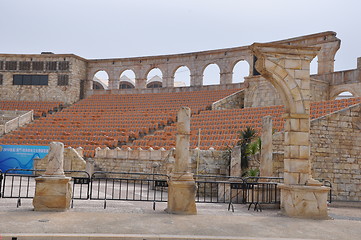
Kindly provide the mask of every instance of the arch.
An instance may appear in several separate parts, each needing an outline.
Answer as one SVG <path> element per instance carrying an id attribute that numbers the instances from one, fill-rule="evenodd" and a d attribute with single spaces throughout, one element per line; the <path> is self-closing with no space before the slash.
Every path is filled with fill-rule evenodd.
<path id="1" fill-rule="evenodd" d="M 351 97 L 360 97 L 360 96 L 357 91 L 356 88 L 352 88 L 352 86 L 337 86 L 333 88 L 331 88 L 330 95 L 330 100 L 340 99 L 345 97 L 339 97 L 342 93 L 342 96 L 343 96 L 347 93 L 350 93 L 348 94 L 353 96 Z"/>
<path id="2" fill-rule="evenodd" d="M 276 74 L 272 72 L 267 71 L 267 69 L 262 67 L 262 65 L 268 65 L 268 69 L 272 69 L 283 70 L 282 66 L 278 66 L 278 64 L 268 60 L 263 57 L 256 60 L 256 69 L 260 69 L 260 73 L 264 76 L 266 76 L 265 78 L 269 80 L 271 84 L 275 87 L 279 94 L 284 104 L 286 109 L 286 113 L 305 113 L 305 107 L 302 101 L 302 95 L 298 87 L 291 89 L 287 86 L 298 86 L 294 79 L 291 78 L 288 74 L 282 79 L 283 74 L 281 73 Z M 296 99 L 300 101 L 296 102 Z"/>
<path id="3" fill-rule="evenodd" d="M 190 86 L 190 77 L 191 73 L 189 68 L 187 66 L 183 65 L 176 68 L 173 74 L 174 79 L 174 83 L 175 87 Z"/>
<path id="4" fill-rule="evenodd" d="M 209 63 L 204 67 L 202 72 L 203 74 L 203 85 L 215 85 L 220 84 L 220 68 L 218 64 L 214 63 Z"/>
<path id="5" fill-rule="evenodd" d="M 126 76 L 130 79 L 134 81 L 136 77 L 134 70 L 130 69 L 125 69 L 127 70 L 123 70 L 120 74 L 119 77 L 121 81 L 122 76 Z"/>
<path id="6" fill-rule="evenodd" d="M 109 73 L 108 75 L 107 71 L 103 70 L 100 70 L 96 71 L 93 77 L 93 81 L 100 82 L 106 87 L 110 86 L 109 85 Z"/>
<path id="7" fill-rule="evenodd" d="M 120 75 L 119 89 L 130 89 L 135 88 L 135 80 L 136 76 L 133 70 L 131 69 L 127 69 L 123 71 L 122 71 Z"/>
<path id="8" fill-rule="evenodd" d="M 348 91 L 344 91 L 340 93 L 336 96 L 335 100 L 336 98 L 336 100 L 340 99 L 344 99 L 353 98 L 354 96 L 355 95 Z"/>
<path id="9" fill-rule="evenodd" d="M 149 88 L 161 88 L 163 84 L 163 75 L 162 71 L 158 68 L 154 68 L 149 71 L 148 70 L 147 77 L 147 83 L 146 87 Z"/>
<path id="10" fill-rule="evenodd" d="M 310 75 L 314 75 L 318 74 L 318 58 L 317 56 L 311 61 L 310 66 Z"/>
<path id="11" fill-rule="evenodd" d="M 233 72 L 232 79 L 232 83 L 242 83 L 244 82 L 244 78 L 249 76 L 250 70 L 250 66 L 248 62 L 244 60 L 238 60 L 233 66 Z"/>

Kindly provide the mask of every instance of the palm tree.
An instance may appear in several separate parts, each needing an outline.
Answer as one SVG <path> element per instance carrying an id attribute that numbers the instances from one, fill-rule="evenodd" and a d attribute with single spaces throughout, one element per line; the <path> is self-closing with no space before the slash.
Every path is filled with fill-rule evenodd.
<path id="1" fill-rule="evenodd" d="M 249 158 L 249 154 L 247 154 L 247 149 L 252 140 L 255 136 L 256 135 L 256 131 L 252 128 L 251 127 L 247 127 L 246 129 L 240 132 L 240 139 L 237 144 L 237 145 L 241 146 L 241 168 L 243 169 L 247 169 L 248 167 Z"/>
<path id="2" fill-rule="evenodd" d="M 261 143 L 261 139 L 259 136 L 257 139 L 249 144 L 246 151 L 248 155 L 250 155 L 253 161 L 260 163 L 260 159 Z"/>

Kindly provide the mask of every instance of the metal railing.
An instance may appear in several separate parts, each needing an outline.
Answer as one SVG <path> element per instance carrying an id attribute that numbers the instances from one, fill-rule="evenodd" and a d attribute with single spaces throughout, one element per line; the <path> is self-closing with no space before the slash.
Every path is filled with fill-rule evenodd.
<path id="1" fill-rule="evenodd" d="M 17 207 L 21 206 L 21 199 L 33 198 L 35 195 L 35 184 L 36 186 L 35 178 L 40 177 L 40 173 L 44 173 L 46 170 L 32 169 L 8 169 L 3 175 L 3 184 L 1 192 L 1 198 L 17 198 Z M 88 173 L 84 171 L 64 171 L 66 175 L 72 175 L 76 174 L 76 177 L 71 177 L 72 189 L 72 200 L 71 205 L 73 208 L 73 199 L 89 199 L 89 188 L 90 178 Z"/>
<path id="2" fill-rule="evenodd" d="M 135 201 L 144 201 L 153 202 L 153 207 L 154 211 L 157 202 L 168 202 L 168 184 L 169 176 L 162 174 L 133 173 L 125 172 L 94 172 L 91 177 L 86 171 L 65 171 L 66 176 L 71 177 L 72 193 L 71 207 L 73 208 L 74 199 L 81 200 L 100 200 L 104 201 L 104 210 L 108 200 Z M 254 206 L 254 210 L 262 211 L 262 205 L 269 204 L 280 204 L 280 191 L 277 184 L 283 182 L 283 178 L 273 177 L 248 177 L 246 178 L 214 175 L 194 175 L 195 182 L 197 187 L 195 199 L 197 203 L 228 203 L 228 209 L 234 211 L 234 204 L 249 204 L 248 209 Z M 33 198 L 35 194 L 35 178 L 40 176 L 46 170 L 22 169 L 10 169 L 3 173 L 0 169 L 0 198 L 17 198 L 17 207 L 21 206 L 21 199 L 26 198 Z M 321 179 L 322 184 L 331 188 L 328 196 L 328 200 L 331 204 L 332 198 L 332 185 L 330 181 Z"/>
<path id="3" fill-rule="evenodd" d="M 330 189 L 328 195 L 328 202 L 331 203 L 332 203 L 332 184 L 329 180 L 321 179 L 315 179 L 319 181 L 323 184 L 323 186 L 329 187 Z"/>
<path id="4" fill-rule="evenodd" d="M 167 202 L 168 198 L 168 194 L 164 194 L 164 189 L 168 188 L 168 176 L 163 174 L 130 173 L 126 172 L 94 172 L 91 179 L 90 200 L 104 200 L 104 210 L 106 207 L 107 200 L 139 201 L 148 201 L 153 202 L 153 208 L 155 211 L 155 206 L 156 202 Z"/>
<path id="5" fill-rule="evenodd" d="M 280 204 L 280 193 L 277 184 L 283 182 L 283 178 L 273 177 L 265 178 L 267 177 L 250 177 L 246 178 L 236 177 L 225 177 L 209 175 L 195 175 L 196 183 L 197 187 L 196 202 L 207 203 L 228 203 L 228 210 L 232 209 L 234 212 L 234 208 L 233 204 L 249 204 L 248 210 L 253 204 L 255 210 L 259 210 L 262 211 L 262 204 Z"/>

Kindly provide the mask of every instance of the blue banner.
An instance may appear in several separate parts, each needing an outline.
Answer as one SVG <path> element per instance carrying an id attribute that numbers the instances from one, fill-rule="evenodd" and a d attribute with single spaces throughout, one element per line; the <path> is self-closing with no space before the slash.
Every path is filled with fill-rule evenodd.
<path id="1" fill-rule="evenodd" d="M 15 169 L 13 168 L 22 169 L 33 169 L 33 158 L 44 158 L 48 154 L 50 146 L 39 146 L 17 145 L 0 145 L 0 169 L 4 172 L 9 169 Z M 32 172 L 26 172 L 30 174 Z"/>

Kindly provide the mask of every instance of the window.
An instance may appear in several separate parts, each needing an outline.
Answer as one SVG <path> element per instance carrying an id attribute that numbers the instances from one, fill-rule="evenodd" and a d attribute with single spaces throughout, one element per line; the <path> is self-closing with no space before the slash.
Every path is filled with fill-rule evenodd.
<path id="1" fill-rule="evenodd" d="M 63 62 L 59 62 L 59 64 L 58 69 L 61 70 L 69 70 L 69 62 L 67 61 L 61 61 Z"/>
<path id="2" fill-rule="evenodd" d="M 44 69 L 44 62 L 33 62 L 33 70 L 36 71 L 43 71 Z"/>
<path id="3" fill-rule="evenodd" d="M 3 76 L 4 75 L 0 74 L 0 85 L 3 85 Z"/>
<path id="4" fill-rule="evenodd" d="M 120 83 L 119 89 L 131 89 L 135 87 L 130 83 L 126 82 L 125 82 L 121 82 L 123 83 Z"/>
<path id="5" fill-rule="evenodd" d="M 3 70 L 4 62 L 2 61 L 0 61 L 0 70 Z"/>
<path id="6" fill-rule="evenodd" d="M 17 70 L 17 62 L 15 61 L 6 61 L 5 66 L 5 70 Z"/>
<path id="7" fill-rule="evenodd" d="M 58 86 L 65 86 L 69 85 L 69 75 L 58 75 Z"/>
<path id="8" fill-rule="evenodd" d="M 19 62 L 19 70 L 30 70 L 30 62 Z"/>
<path id="9" fill-rule="evenodd" d="M 13 85 L 48 85 L 48 75 L 13 75 Z"/>
<path id="10" fill-rule="evenodd" d="M 46 70 L 55 71 L 57 68 L 57 62 L 55 61 L 51 61 L 53 62 L 46 62 Z"/>

